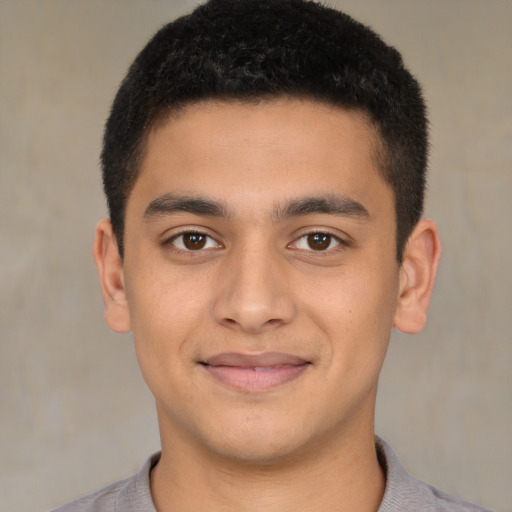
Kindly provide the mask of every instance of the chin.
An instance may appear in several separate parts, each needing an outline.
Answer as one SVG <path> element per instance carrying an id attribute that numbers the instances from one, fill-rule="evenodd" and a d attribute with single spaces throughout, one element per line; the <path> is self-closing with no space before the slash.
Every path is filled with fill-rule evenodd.
<path id="1" fill-rule="evenodd" d="M 305 432 L 301 432 L 289 425 L 279 425 L 274 422 L 263 423 L 255 421 L 238 427 L 232 425 L 228 428 L 220 429 L 216 432 L 210 432 L 202 439 L 209 450 L 222 459 L 239 464 L 254 466 L 276 466 L 290 462 L 306 450 L 313 442 Z"/>

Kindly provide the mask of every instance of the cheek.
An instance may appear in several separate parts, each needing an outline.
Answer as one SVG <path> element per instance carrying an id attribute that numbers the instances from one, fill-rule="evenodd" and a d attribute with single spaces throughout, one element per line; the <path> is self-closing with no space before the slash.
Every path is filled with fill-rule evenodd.
<path id="1" fill-rule="evenodd" d="M 184 407 L 195 396 L 190 386 L 189 372 L 195 355 L 192 344 L 187 342 L 197 329 L 199 313 L 199 304 L 173 289 L 163 285 L 153 288 L 147 287 L 142 295 L 135 297 L 131 305 L 135 320 L 131 323 L 136 354 L 141 373 L 149 389 L 158 403 L 165 404 L 173 403 L 177 407 Z"/>
<path id="2" fill-rule="evenodd" d="M 302 295 L 316 313 L 319 319 L 323 319 L 327 325 L 336 326 L 337 329 L 361 329 L 365 330 L 382 323 L 391 326 L 393 316 L 397 301 L 398 281 L 398 273 L 393 273 L 388 270 L 364 268 L 360 267 L 353 269 L 340 269 L 316 280 L 315 286 L 308 286 L 306 282 L 301 288 L 305 291 Z"/>
<path id="3" fill-rule="evenodd" d="M 332 354 L 333 361 L 351 361 L 351 364 L 380 366 L 384 357 L 392 328 L 398 287 L 398 273 L 391 269 L 381 268 L 378 264 L 374 266 L 340 269 L 332 275 L 321 279 L 307 297 L 311 318 L 327 336 Z"/>
<path id="4" fill-rule="evenodd" d="M 156 341 L 160 337 L 180 339 L 186 335 L 191 325 L 195 324 L 204 311 L 209 286 L 204 272 L 197 275 L 192 274 L 179 267 L 173 266 L 159 260 L 153 263 L 146 259 L 142 269 L 132 273 L 128 272 L 127 293 L 134 336 L 137 332 L 144 337 L 148 335 Z"/>
<path id="5" fill-rule="evenodd" d="M 208 318 L 207 287 L 198 282 L 183 277 L 183 275 L 167 273 L 160 271 L 157 276 L 148 270 L 134 275 L 135 279 L 127 281 L 127 292 L 133 336 L 138 360 L 143 374 L 149 386 L 152 390 L 160 379 L 171 377 L 179 371 L 179 362 L 194 360 L 193 345 L 186 342 L 195 337 L 203 322 Z"/>

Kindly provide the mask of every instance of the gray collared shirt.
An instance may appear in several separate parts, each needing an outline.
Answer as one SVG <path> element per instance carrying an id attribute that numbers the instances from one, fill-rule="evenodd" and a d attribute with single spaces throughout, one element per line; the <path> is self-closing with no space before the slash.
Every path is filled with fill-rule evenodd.
<path id="1" fill-rule="evenodd" d="M 378 512 L 491 512 L 486 509 L 463 501 L 438 490 L 412 477 L 404 468 L 396 455 L 389 445 L 379 438 L 375 439 L 380 462 L 386 473 L 386 487 Z M 157 463 L 160 455 L 157 453 L 148 459 L 138 474 L 125 480 L 118 482 L 92 494 L 54 510 L 53 512 L 156 512 L 152 499 L 150 489 L 150 471 Z"/>

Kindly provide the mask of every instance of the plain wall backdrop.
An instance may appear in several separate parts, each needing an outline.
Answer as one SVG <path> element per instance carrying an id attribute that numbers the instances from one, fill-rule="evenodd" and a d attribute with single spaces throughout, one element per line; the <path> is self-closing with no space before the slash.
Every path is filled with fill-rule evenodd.
<path id="1" fill-rule="evenodd" d="M 161 25 L 195 6 L 196 0 L 0 0 L 0 511 L 43 511 L 136 472 L 147 456 L 160 447 L 152 398 L 140 377 L 130 336 L 113 335 L 103 324 L 103 306 L 90 251 L 95 223 L 105 212 L 98 161 L 103 125 L 115 91 L 133 57 Z M 407 64 L 423 85 L 430 112 L 432 140 L 427 215 L 437 221 L 445 248 L 426 330 L 417 336 L 394 335 L 382 377 L 377 416 L 377 432 L 392 444 L 409 471 L 444 490 L 503 512 L 512 511 L 512 234 L 512 2 L 508 0 L 333 0 L 329 2 L 367 23 L 402 52 Z"/>

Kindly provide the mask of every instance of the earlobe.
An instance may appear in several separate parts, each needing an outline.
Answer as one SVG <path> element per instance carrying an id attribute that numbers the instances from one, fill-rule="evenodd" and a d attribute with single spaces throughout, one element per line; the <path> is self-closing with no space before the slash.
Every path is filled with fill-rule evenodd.
<path id="1" fill-rule="evenodd" d="M 93 248 L 93 255 L 98 272 L 105 306 L 105 320 L 108 326 L 114 331 L 120 333 L 124 333 L 129 332 L 131 328 L 129 312 L 126 297 L 123 269 L 123 262 L 119 253 L 117 242 L 113 232 L 111 222 L 107 219 L 103 219 L 97 223 Z"/>
<path id="2" fill-rule="evenodd" d="M 420 220 L 409 237 L 405 250 L 400 272 L 399 294 L 397 308 L 394 319 L 394 327 L 405 333 L 413 334 L 422 330 L 425 325 L 428 307 L 435 281 L 436 273 L 441 253 L 441 246 L 436 225 L 431 220 Z"/>

